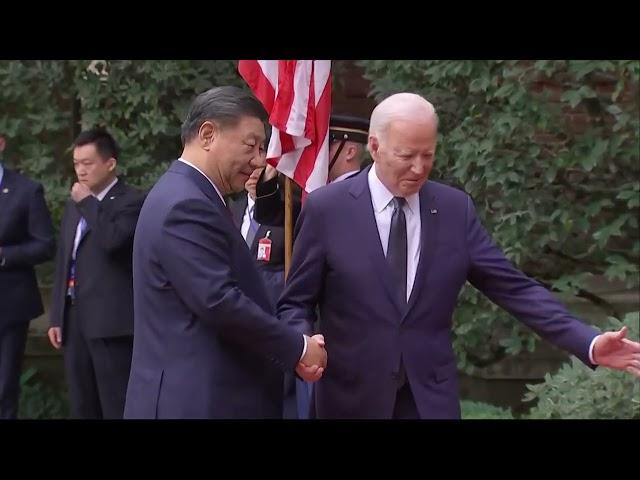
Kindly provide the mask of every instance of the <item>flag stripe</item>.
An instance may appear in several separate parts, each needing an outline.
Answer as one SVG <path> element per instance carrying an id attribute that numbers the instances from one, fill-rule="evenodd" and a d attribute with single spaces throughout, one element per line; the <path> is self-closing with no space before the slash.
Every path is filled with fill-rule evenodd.
<path id="1" fill-rule="evenodd" d="M 275 91 L 273 79 L 275 77 L 265 75 L 265 72 L 269 73 L 269 67 L 265 66 L 264 69 L 260 62 L 253 60 L 241 60 L 238 65 L 239 73 L 247 83 L 254 94 L 261 102 L 268 112 L 272 110 L 275 97 Z"/>
<path id="2" fill-rule="evenodd" d="M 304 177 L 306 186 L 306 190 L 310 192 L 317 188 L 326 184 L 328 171 L 328 136 L 329 124 L 328 120 L 330 116 L 331 104 L 331 87 L 328 81 L 328 71 L 325 76 L 321 70 L 319 73 L 320 80 L 324 79 L 324 83 L 318 81 L 309 88 L 315 88 L 318 84 L 323 88 L 322 93 L 315 106 L 315 118 L 320 119 L 328 119 L 324 122 L 314 122 L 314 126 L 316 138 L 321 139 L 322 143 L 317 142 L 313 144 L 313 150 L 309 148 L 303 153 L 295 173 L 294 179 L 298 184 Z M 313 175 L 313 182 L 308 181 Z"/>
<path id="3" fill-rule="evenodd" d="M 272 132 L 267 152 L 267 161 L 281 172 L 296 181 L 305 191 L 310 192 L 326 183 L 328 166 L 329 124 L 331 105 L 331 62 L 327 60 L 243 60 L 239 62 L 238 70 L 249 86 L 268 111 Z"/>

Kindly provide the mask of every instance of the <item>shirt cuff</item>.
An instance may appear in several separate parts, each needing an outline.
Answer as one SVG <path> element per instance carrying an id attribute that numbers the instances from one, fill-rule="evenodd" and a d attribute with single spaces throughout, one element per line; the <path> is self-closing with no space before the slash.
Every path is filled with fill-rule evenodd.
<path id="1" fill-rule="evenodd" d="M 305 335 L 303 335 L 304 345 L 301 357 L 300 358 L 299 362 L 301 362 L 305 355 L 307 350 L 307 339 Z"/>
<path id="2" fill-rule="evenodd" d="M 592 341 L 589 348 L 589 359 L 592 364 L 597 365 L 597 364 L 594 360 L 593 354 L 593 350 L 595 343 L 597 340 L 601 335 L 597 335 Z M 305 344 L 305 349 L 306 347 L 306 342 Z"/>

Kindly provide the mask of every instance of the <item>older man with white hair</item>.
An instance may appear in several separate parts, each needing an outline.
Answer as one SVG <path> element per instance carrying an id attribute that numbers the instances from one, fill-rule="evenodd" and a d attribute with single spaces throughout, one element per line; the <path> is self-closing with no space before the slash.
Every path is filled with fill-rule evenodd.
<path id="1" fill-rule="evenodd" d="M 571 353 L 592 368 L 599 365 L 640 374 L 640 344 L 624 338 L 627 331 L 601 333 L 573 317 L 545 288 L 516 269 L 492 240 L 478 219 L 472 199 L 465 192 L 428 180 L 434 163 L 438 133 L 438 119 L 433 105 L 417 94 L 401 93 L 389 97 L 376 107 L 371 117 L 368 147 L 374 162 L 368 171 L 351 179 L 322 188 L 309 196 L 298 222 L 291 269 L 278 310 L 279 316 L 309 335 L 319 306 L 321 331 L 324 335 L 329 361 L 323 377 L 315 386 L 315 413 L 317 418 L 460 418 L 456 357 L 452 348 L 451 329 L 452 317 L 460 290 L 467 281 L 551 343 Z"/>

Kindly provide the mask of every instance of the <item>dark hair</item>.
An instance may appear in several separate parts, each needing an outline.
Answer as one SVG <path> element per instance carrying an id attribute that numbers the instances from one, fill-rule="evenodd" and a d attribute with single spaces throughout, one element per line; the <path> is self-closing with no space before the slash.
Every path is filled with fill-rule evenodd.
<path id="1" fill-rule="evenodd" d="M 117 161 L 119 154 L 119 147 L 114 139 L 106 130 L 99 128 L 95 128 L 90 130 L 82 131 L 75 140 L 73 145 L 76 147 L 82 146 L 90 144 L 94 144 L 97 152 L 104 160 L 114 157 Z"/>
<path id="2" fill-rule="evenodd" d="M 249 92 L 235 86 L 224 86 L 212 88 L 198 95 L 192 103 L 181 128 L 181 137 L 183 146 L 196 137 L 201 126 L 206 121 L 213 121 L 223 128 L 236 126 L 242 117 L 255 117 L 266 123 L 267 113 L 260 101 Z"/>

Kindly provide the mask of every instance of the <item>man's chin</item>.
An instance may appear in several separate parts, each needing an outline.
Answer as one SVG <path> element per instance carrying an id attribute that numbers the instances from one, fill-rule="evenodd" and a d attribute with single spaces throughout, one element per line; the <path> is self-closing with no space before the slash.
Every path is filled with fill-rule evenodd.
<path id="1" fill-rule="evenodd" d="M 426 178 L 425 180 L 410 180 L 412 181 L 407 180 L 403 181 L 400 186 L 403 196 L 408 196 L 413 195 L 419 192 L 422 187 L 426 182 Z"/>
<path id="2" fill-rule="evenodd" d="M 231 185 L 231 194 L 236 194 L 245 191 L 245 186 L 244 182 L 238 182 Z"/>

